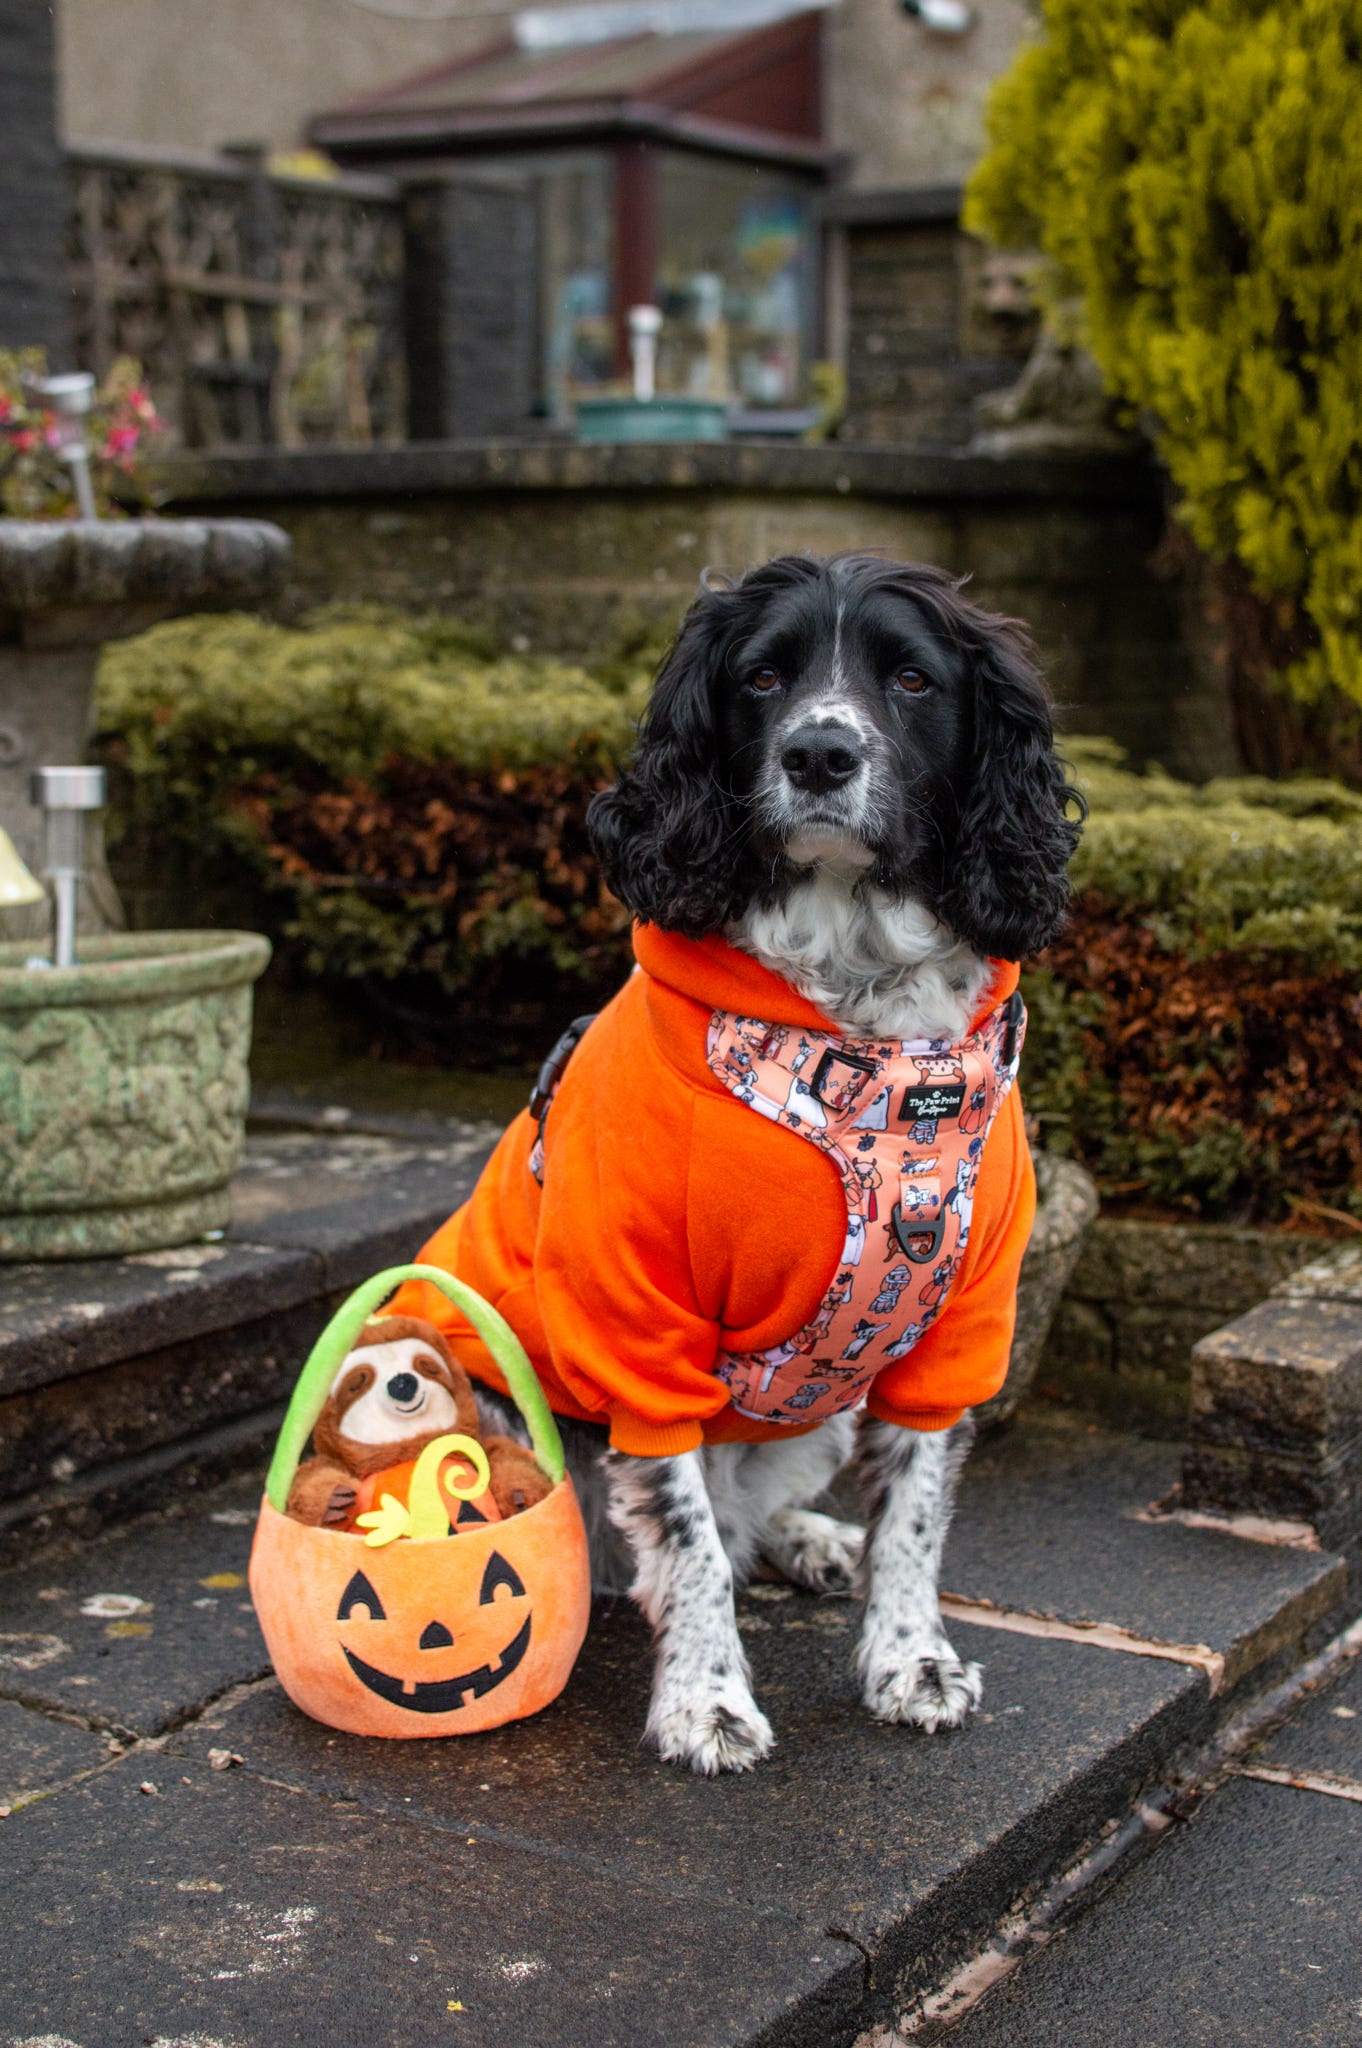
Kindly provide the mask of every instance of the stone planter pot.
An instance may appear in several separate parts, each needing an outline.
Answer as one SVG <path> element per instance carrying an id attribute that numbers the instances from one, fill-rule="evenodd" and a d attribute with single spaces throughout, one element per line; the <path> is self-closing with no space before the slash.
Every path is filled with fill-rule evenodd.
<path id="1" fill-rule="evenodd" d="M 1077 1162 L 1040 1151 L 1035 1156 L 1038 1204 L 1034 1228 L 1023 1260 L 1018 1293 L 1017 1322 L 1006 1381 L 998 1393 L 973 1411 L 981 1430 L 996 1427 L 1010 1419 L 1034 1379 L 1056 1309 L 1098 1211 L 1099 1201 L 1095 1182 Z"/>
<path id="2" fill-rule="evenodd" d="M 0 1260 L 74 1258 L 178 1245 L 229 1222 L 228 1184 L 241 1162 L 247 1101 L 252 987 L 269 959 L 269 942 L 253 933 L 193 931 L 108 935 L 82 939 L 80 964 L 65 970 L 24 968 L 27 945 L 0 945 Z"/>

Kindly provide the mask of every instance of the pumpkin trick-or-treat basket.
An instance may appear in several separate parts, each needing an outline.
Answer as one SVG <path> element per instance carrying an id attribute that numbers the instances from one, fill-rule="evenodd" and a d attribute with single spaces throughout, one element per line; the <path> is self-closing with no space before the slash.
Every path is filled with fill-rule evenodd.
<path id="1" fill-rule="evenodd" d="M 469 1287 L 434 1267 L 411 1265 L 389 1269 L 361 1285 L 329 1321 L 299 1375 L 270 1467 L 250 1559 L 250 1590 L 275 1670 L 291 1700 L 311 1717 L 342 1731 L 401 1739 L 483 1731 L 537 1712 L 558 1696 L 572 1671 L 589 1620 L 590 1588 L 586 1536 L 557 1427 L 526 1353 L 503 1317 Z M 368 1535 L 305 1524 L 284 1512 L 295 1472 L 340 1368 L 364 1325 L 398 1284 L 409 1279 L 431 1282 L 459 1306 L 491 1351 L 528 1429 L 536 1458 L 553 1485 L 544 1499 L 503 1521 L 394 1538 L 376 1514 Z"/>

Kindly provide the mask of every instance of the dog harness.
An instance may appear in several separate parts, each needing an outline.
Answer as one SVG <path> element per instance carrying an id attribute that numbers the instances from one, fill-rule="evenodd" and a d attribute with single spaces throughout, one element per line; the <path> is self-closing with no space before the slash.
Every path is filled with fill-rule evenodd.
<path id="1" fill-rule="evenodd" d="M 847 1206 L 847 1236 L 834 1277 L 813 1319 L 787 1341 L 759 1353 L 719 1352 L 715 1367 L 738 1413 L 771 1424 L 804 1425 L 860 1404 L 876 1374 L 911 1350 L 940 1313 L 950 1293 L 968 1238 L 979 1165 L 990 1128 L 1015 1078 L 1025 1029 L 1025 1007 L 1016 993 L 972 1034 L 960 1040 L 863 1041 L 715 1010 L 709 1025 L 705 1052 L 711 1072 L 741 1103 L 816 1146 L 835 1166 Z"/>

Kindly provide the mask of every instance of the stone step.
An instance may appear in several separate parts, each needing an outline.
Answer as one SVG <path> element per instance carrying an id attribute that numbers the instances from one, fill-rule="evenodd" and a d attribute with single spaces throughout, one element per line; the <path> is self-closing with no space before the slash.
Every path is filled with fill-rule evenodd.
<path id="1" fill-rule="evenodd" d="M 91 1535 L 106 1522 L 157 1506 L 170 1484 L 211 1483 L 261 1455 L 310 1346 L 325 1318 L 353 1287 L 382 1267 L 406 1261 L 467 1193 L 499 1130 L 492 1123 L 370 1118 L 324 1110 L 277 1110 L 252 1125 L 242 1172 L 233 1185 L 233 1222 L 223 1239 L 126 1257 L 0 1266 L 0 1557 L 11 1559 L 58 1535 Z"/>
<path id="2" fill-rule="evenodd" d="M 0 1779 L 7 1785 L 10 1911 L 31 1933 L 0 1961 L 0 2014 L 17 2037 L 50 2034 L 88 2048 L 132 2038 L 413 2043 L 620 2043 L 622 2048 L 825 2048 L 886 2027 L 1212 1732 L 1229 1707 L 1305 1656 L 1338 1624 L 1345 1569 L 1331 1555 L 1195 1526 L 1154 1510 L 1177 1476 L 1177 1449 L 1032 1418 L 981 1449 L 968 1469 L 946 1565 L 956 1647 L 985 1665 L 984 1708 L 962 1732 L 931 1737 L 873 1723 L 857 1704 L 850 1668 L 856 1608 L 759 1583 L 740 1597 L 741 1626 L 778 1748 L 753 1775 L 704 1781 L 657 1762 L 640 1747 L 650 1665 L 646 1629 L 627 1601 L 602 1602 L 565 1696 L 534 1720 L 466 1740 L 385 1742 L 338 1735 L 297 1714 L 269 1675 L 244 1585 L 258 1474 L 0 1578 Z"/>

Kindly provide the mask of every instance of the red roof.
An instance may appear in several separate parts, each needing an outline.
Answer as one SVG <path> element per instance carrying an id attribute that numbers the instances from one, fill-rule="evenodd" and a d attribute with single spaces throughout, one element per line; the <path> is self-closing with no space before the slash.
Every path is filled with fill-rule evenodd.
<path id="1" fill-rule="evenodd" d="M 603 130 L 650 131 L 713 147 L 821 161 L 820 12 L 806 12 L 755 30 L 667 34 L 648 31 L 608 41 L 542 50 L 522 49 L 508 38 L 313 118 L 309 139 L 340 154 L 427 154 L 510 146 Z"/>

